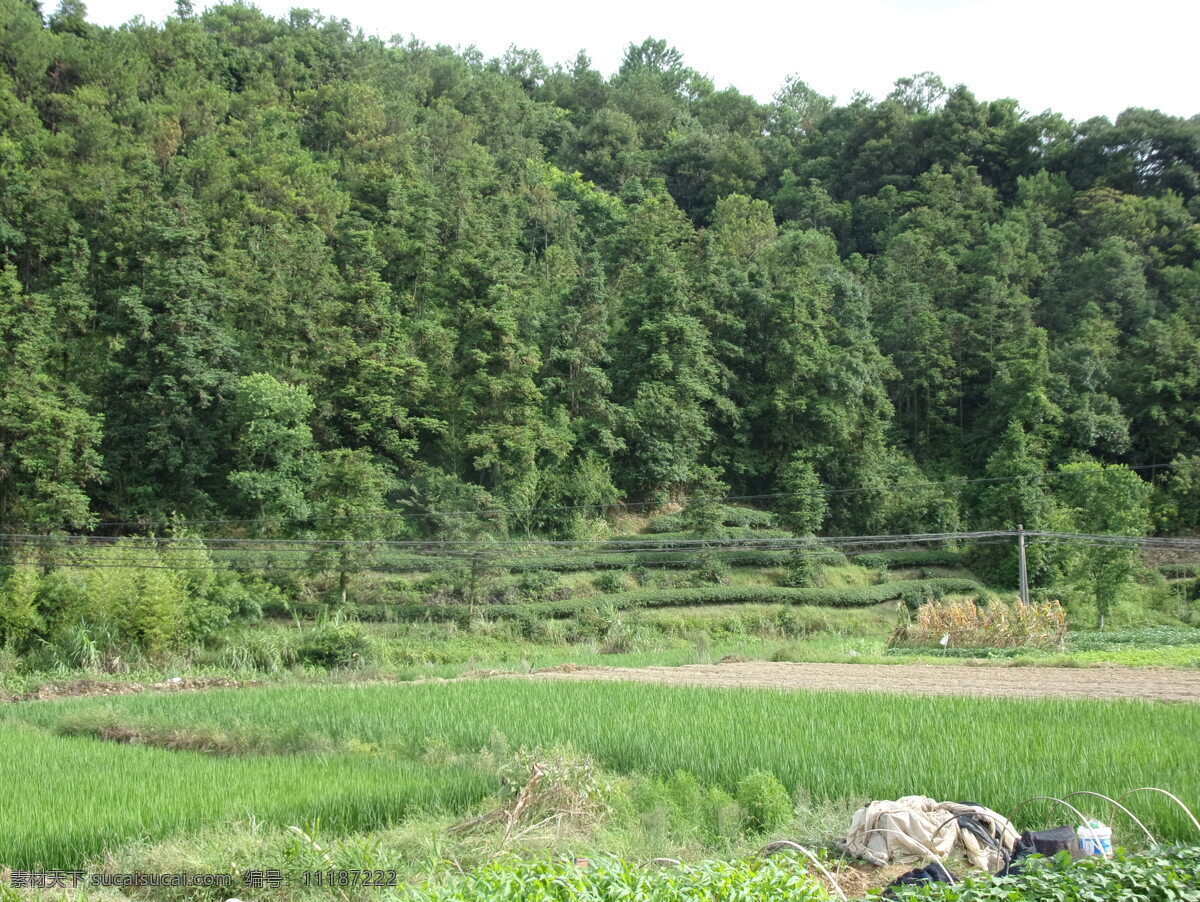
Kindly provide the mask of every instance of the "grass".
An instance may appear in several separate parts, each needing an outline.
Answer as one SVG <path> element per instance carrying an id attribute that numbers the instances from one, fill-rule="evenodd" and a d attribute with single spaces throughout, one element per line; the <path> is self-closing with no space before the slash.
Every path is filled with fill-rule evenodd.
<path id="1" fill-rule="evenodd" d="M 1144 785 L 1159 785 L 1200 807 L 1200 780 L 1195 767 L 1195 737 L 1200 731 L 1200 706 L 1126 702 L 900 697 L 889 695 L 724 690 L 627 684 L 495 681 L 355 687 L 319 686 L 69 700 L 8 708 L 0 739 L 0 779 L 40 802 L 29 810 L 6 805 L 0 815 L 11 867 L 36 863 L 64 867 L 108 844 L 250 816 L 294 823 L 315 818 L 350 829 L 388 822 L 414 807 L 467 805 L 487 791 L 487 778 L 470 770 L 433 768 L 419 762 L 431 747 L 467 754 L 487 746 L 501 729 L 512 746 L 575 747 L 616 772 L 666 776 L 682 770 L 731 792 L 751 769 L 771 771 L 791 790 L 821 801 L 893 798 L 914 793 L 976 801 L 1005 812 L 1027 797 L 1087 789 L 1114 795 Z M 298 730 L 312 734 L 312 743 L 362 747 L 367 753 L 257 756 L 233 759 L 58 736 L 47 731 L 97 708 L 144 730 L 190 729 L 242 735 Z M 1178 813 L 1153 799 L 1138 801 L 1138 811 L 1162 839 L 1187 839 L 1191 828 Z"/>
<path id="2" fill-rule="evenodd" d="M 481 771 L 464 766 L 438 767 L 363 754 L 215 757 L 189 751 L 174 751 L 49 734 L 8 720 L 0 737 L 0 772 L 3 784 L 25 797 L 27 804 L 6 804 L 0 816 L 4 863 L 11 867 L 69 868 L 118 841 L 167 835 L 209 824 L 253 817 L 275 824 L 300 823 L 317 814 L 329 828 L 350 830 L 384 826 L 418 810 L 467 807 L 494 789 L 494 781 Z"/>

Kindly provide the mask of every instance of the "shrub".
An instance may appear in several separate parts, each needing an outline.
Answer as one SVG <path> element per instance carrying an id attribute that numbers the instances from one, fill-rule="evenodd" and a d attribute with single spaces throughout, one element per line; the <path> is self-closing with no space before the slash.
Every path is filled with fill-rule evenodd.
<path id="1" fill-rule="evenodd" d="M 773 529 L 779 526 L 778 518 L 772 512 L 728 505 L 717 505 L 713 518 L 725 527 L 758 529 Z M 652 520 L 646 531 L 652 534 L 681 533 L 687 529 L 688 518 L 686 510 L 677 513 L 662 515 Z"/>
<path id="2" fill-rule="evenodd" d="M 593 586 L 602 592 L 609 594 L 614 594 L 620 592 L 624 587 L 624 582 L 620 574 L 612 571 L 599 575 L 593 582 Z"/>
<path id="3" fill-rule="evenodd" d="M 780 580 L 780 584 L 787 587 L 804 588 L 818 587 L 821 583 L 821 568 L 812 555 L 806 553 L 806 549 L 802 549 L 790 555 L 784 575 Z"/>
<path id="4" fill-rule="evenodd" d="M 37 631 L 44 626 L 37 609 L 36 597 L 40 581 L 36 569 L 31 565 L 14 567 L 0 589 L 0 643 L 19 648 Z"/>
<path id="5" fill-rule="evenodd" d="M 449 571 L 437 571 L 420 580 L 416 586 L 421 595 L 423 601 L 428 604 L 450 603 L 458 600 L 456 581 Z"/>
<path id="6" fill-rule="evenodd" d="M 1200 565 L 1190 564 L 1166 564 L 1158 567 L 1158 572 L 1168 579 L 1181 579 L 1200 576 Z"/>
<path id="7" fill-rule="evenodd" d="M 749 833 L 769 833 L 779 829 L 790 821 L 793 811 L 793 803 L 787 790 L 774 774 L 766 771 L 756 770 L 748 774 L 738 782 L 735 795 L 745 814 L 745 827 Z"/>
<path id="8" fill-rule="evenodd" d="M 612 623 L 603 638 L 598 649 L 601 654 L 613 654 L 626 653 L 632 651 L 634 646 L 634 630 L 626 621 L 616 618 Z"/>
<path id="9" fill-rule="evenodd" d="M 702 555 L 699 565 L 694 574 L 696 582 L 701 585 L 723 585 L 728 582 L 731 570 L 728 564 L 709 555 Z"/>
<path id="10" fill-rule="evenodd" d="M 105 643 L 96 650 L 105 654 L 117 648 L 159 655 L 217 636 L 234 619 L 261 620 L 261 608 L 252 591 L 231 571 L 215 567 L 207 548 L 196 539 L 178 535 L 168 540 L 124 539 L 107 548 L 103 565 L 81 571 L 63 565 L 43 576 L 33 567 L 16 567 L 0 588 L 0 640 L 28 644 L 34 637 L 59 649 L 66 659 L 90 660 L 90 650 L 81 656 L 70 650 L 81 636 L 89 637 L 86 643 Z"/>
<path id="11" fill-rule="evenodd" d="M 555 597 L 561 597 L 558 592 L 561 581 L 559 573 L 549 570 L 534 570 L 522 574 L 515 587 L 522 601 L 532 601 L 537 602 L 549 600 Z"/>
<path id="12" fill-rule="evenodd" d="M 369 651 L 369 641 L 357 624 L 337 622 L 330 620 L 318 624 L 311 629 L 303 631 L 293 647 L 292 652 L 298 663 L 331 669 L 361 663 L 367 659 Z"/>

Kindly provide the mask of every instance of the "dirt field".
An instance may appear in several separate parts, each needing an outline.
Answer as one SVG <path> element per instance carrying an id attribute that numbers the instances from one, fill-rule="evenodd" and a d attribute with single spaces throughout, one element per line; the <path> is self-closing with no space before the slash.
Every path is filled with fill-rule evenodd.
<path id="1" fill-rule="evenodd" d="M 528 678 L 544 680 L 617 680 L 720 687 L 863 691 L 994 696 L 1121 699 L 1125 698 L 1200 703 L 1200 671 L 1144 668 L 1058 668 L 907 664 L 897 665 L 778 663 L 752 661 L 672 667 L 623 668 L 566 666 L 533 673 Z"/>

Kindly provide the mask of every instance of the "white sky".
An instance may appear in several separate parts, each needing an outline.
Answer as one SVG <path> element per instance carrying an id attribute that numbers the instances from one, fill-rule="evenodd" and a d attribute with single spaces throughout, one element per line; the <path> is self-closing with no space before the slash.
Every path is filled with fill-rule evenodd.
<path id="1" fill-rule="evenodd" d="M 950 85 L 964 83 L 981 99 L 1015 97 L 1027 112 L 1051 109 L 1078 120 L 1142 105 L 1185 117 L 1200 113 L 1196 73 L 1196 36 L 1200 20 L 1200 4 L 1194 0 L 1155 0 L 1141 3 L 1111 0 L 867 0 L 770 2 L 766 0 L 613 0 L 576 4 L 553 0 L 417 0 L 405 4 L 364 0 L 260 0 L 255 4 L 271 15 L 282 16 L 294 5 L 314 9 L 382 37 L 413 35 L 429 44 L 475 45 L 490 58 L 512 44 L 538 50 L 549 63 L 568 61 L 582 48 L 605 75 L 617 68 L 625 46 L 649 36 L 663 38 L 683 52 L 685 63 L 711 77 L 719 89 L 730 85 L 768 101 L 789 74 L 796 74 L 815 89 L 845 102 L 856 89 L 882 98 L 897 78 L 929 69 Z M 89 21 L 116 26 L 137 15 L 158 22 L 174 11 L 174 0 L 88 0 Z M 209 3 L 194 0 L 198 11 Z M 49 13 L 55 0 L 44 0 Z"/>

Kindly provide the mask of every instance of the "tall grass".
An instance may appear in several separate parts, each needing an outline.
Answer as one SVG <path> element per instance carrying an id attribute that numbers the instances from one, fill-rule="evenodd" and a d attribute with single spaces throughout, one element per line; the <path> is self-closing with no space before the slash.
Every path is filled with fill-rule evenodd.
<path id="1" fill-rule="evenodd" d="M 1179 704 L 900 696 L 891 694 L 774 692 L 612 683 L 546 683 L 502 679 L 478 682 L 392 686 L 302 687 L 70 700 L 11 708 L 0 739 L 0 781 L 40 801 L 27 816 L 25 806 L 0 808 L 0 837 L 18 836 L 17 846 L 5 838 L 0 859 L 13 866 L 36 860 L 59 863 L 95 848 L 97 837 L 113 843 L 129 836 L 248 813 L 366 825 L 415 803 L 462 803 L 484 789 L 480 777 L 407 768 L 367 758 L 215 760 L 188 753 L 105 746 L 93 740 L 55 738 L 10 727 L 18 719 L 49 727 L 96 706 L 109 706 L 119 716 L 165 728 L 202 724 L 235 731 L 299 729 L 346 744 L 355 739 L 415 760 L 432 746 L 467 752 L 483 748 L 498 729 L 512 745 L 573 746 L 615 770 L 668 776 L 681 769 L 731 791 L 752 769 L 772 772 L 790 789 L 820 800 L 891 798 L 912 794 L 978 802 L 1005 812 L 1027 797 L 1086 789 L 1111 795 L 1142 786 L 1161 786 L 1200 808 L 1200 706 Z M 1137 809 L 1163 840 L 1196 839 L 1181 813 L 1156 799 L 1138 798 Z"/>

